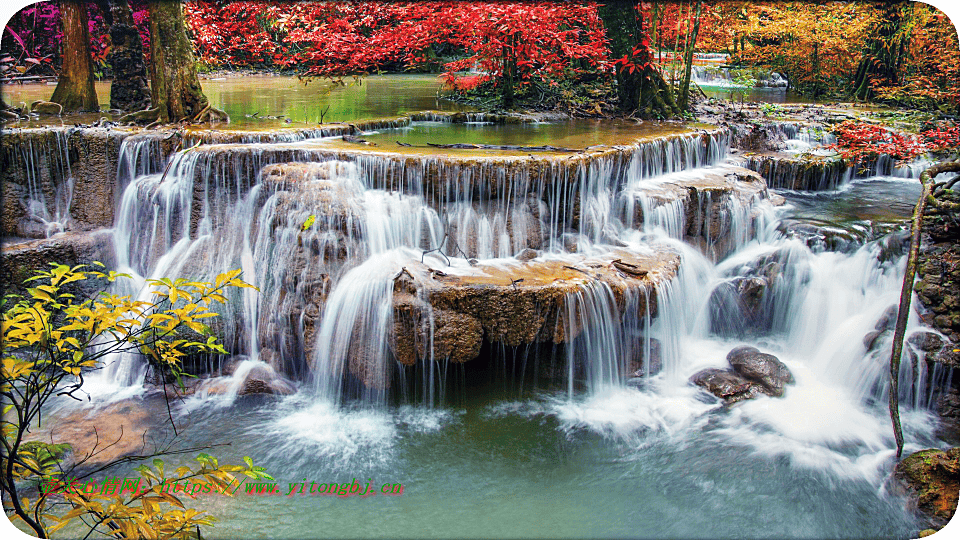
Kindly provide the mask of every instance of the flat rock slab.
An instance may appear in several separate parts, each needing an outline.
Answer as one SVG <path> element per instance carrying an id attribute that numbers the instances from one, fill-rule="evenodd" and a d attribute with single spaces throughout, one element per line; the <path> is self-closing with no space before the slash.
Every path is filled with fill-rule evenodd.
<path id="1" fill-rule="evenodd" d="M 390 338 L 390 350 L 396 360 L 408 366 L 429 359 L 459 363 L 478 358 L 483 340 L 508 346 L 518 346 L 540 342 L 567 343 L 582 333 L 580 310 L 591 295 L 601 296 L 620 317 L 629 309 L 638 317 L 657 315 L 656 285 L 671 280 L 680 266 L 680 255 L 667 247 L 653 246 L 641 253 L 618 247 L 597 255 L 573 255 L 538 257 L 526 261 L 499 259 L 470 264 L 465 259 L 452 259 L 452 266 L 438 265 L 435 257 L 428 257 L 425 262 L 411 260 L 394 277 L 394 328 Z M 377 358 L 364 359 L 360 355 L 351 355 L 350 370 L 368 386 L 387 384 L 381 377 L 369 375 Z"/>

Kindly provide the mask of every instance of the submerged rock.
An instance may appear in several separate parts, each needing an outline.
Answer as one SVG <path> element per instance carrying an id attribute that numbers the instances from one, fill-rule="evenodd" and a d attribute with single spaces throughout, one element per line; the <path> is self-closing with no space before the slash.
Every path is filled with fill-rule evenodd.
<path id="1" fill-rule="evenodd" d="M 195 391 L 213 395 L 226 394 L 236 387 L 238 396 L 257 394 L 290 395 L 296 393 L 296 388 L 293 383 L 280 375 L 269 365 L 264 363 L 258 363 L 244 367 L 240 364 L 234 364 L 225 371 L 235 370 L 231 376 L 218 377 L 202 381 Z M 239 376 L 240 382 L 236 381 Z"/>
<path id="2" fill-rule="evenodd" d="M 891 485 L 895 491 L 904 492 L 908 495 L 910 508 L 919 511 L 933 526 L 942 527 L 951 519 L 956 511 L 960 486 L 960 448 L 952 448 L 947 450 L 933 449 L 923 450 L 910 455 L 897 464 L 894 470 Z"/>

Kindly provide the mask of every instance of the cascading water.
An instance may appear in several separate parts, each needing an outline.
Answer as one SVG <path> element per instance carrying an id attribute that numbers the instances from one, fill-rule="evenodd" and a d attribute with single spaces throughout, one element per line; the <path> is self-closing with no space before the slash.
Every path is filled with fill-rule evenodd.
<path id="1" fill-rule="evenodd" d="M 583 275 L 562 299 L 558 328 L 564 339 L 541 347 L 560 368 L 551 385 L 522 382 L 512 387 L 517 401 L 481 405 L 480 423 L 527 416 L 540 425 L 537 437 L 556 430 L 583 445 L 583 432 L 597 433 L 619 449 L 614 462 L 642 463 L 639 447 L 668 462 L 683 454 L 692 468 L 706 467 L 690 449 L 700 447 L 715 460 L 770 456 L 804 469 L 878 486 L 884 461 L 893 453 L 884 407 L 887 334 L 869 351 L 862 339 L 898 297 L 904 259 L 885 253 L 883 241 L 873 238 L 847 251 L 826 251 L 779 226 L 797 207 L 774 208 L 764 186 L 727 180 L 726 132 L 668 137 L 588 160 L 569 156 L 537 160 L 537 167 L 519 166 L 517 159 L 474 157 L 458 162 L 443 157 L 331 150 L 324 141 L 210 145 L 172 155 L 169 164 L 160 163 L 155 140 L 124 144 L 118 175 L 124 187 L 114 230 L 119 268 L 135 275 L 131 294 L 148 295 L 142 280 L 151 277 L 206 279 L 238 266 L 259 292 L 236 293 L 215 330 L 239 359 L 222 401 L 203 385 L 184 412 L 220 416 L 204 403 L 232 404 L 248 375 L 264 366 L 300 382 L 298 395 L 281 399 L 258 420 L 243 420 L 273 443 L 265 455 L 295 477 L 311 467 L 383 475 L 406 436 L 445 439 L 469 415 L 441 399 L 448 385 L 485 358 L 454 365 L 439 353 L 442 316 L 425 289 L 413 295 L 420 372 L 400 362 L 395 301 L 406 279 L 421 270 L 434 278 L 473 276 L 476 267 L 515 272 L 519 255 L 532 250 L 537 261 L 557 261 Z M 783 398 L 761 397 L 728 409 L 687 381 L 702 368 L 722 367 L 728 350 L 747 343 L 777 355 L 796 376 Z M 617 289 L 589 275 L 593 268 L 579 261 L 621 250 L 651 254 L 656 246 L 680 257 L 677 273 L 644 287 Z M 948 372 L 927 366 L 919 350 L 904 356 L 901 391 L 909 450 L 934 441 L 928 410 Z M 116 386 L 141 386 L 145 365 L 133 356 L 115 359 L 105 376 Z M 511 355 L 536 355 L 528 344 L 483 344 L 491 366 Z M 413 400 L 434 409 L 397 405 L 417 385 Z M 286 457 L 313 448 L 316 460 Z M 428 472 L 404 469 L 429 486 Z M 511 286 L 518 291 L 527 286 L 521 278 Z M 420 382 L 403 379 L 422 372 Z"/>

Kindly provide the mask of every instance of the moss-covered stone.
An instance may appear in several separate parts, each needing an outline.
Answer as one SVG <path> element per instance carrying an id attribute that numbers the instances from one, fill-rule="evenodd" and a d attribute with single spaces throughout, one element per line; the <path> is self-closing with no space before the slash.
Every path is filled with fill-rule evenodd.
<path id="1" fill-rule="evenodd" d="M 911 505 L 935 526 L 942 527 L 952 518 L 956 510 L 960 488 L 960 448 L 953 448 L 946 450 L 933 449 L 923 450 L 912 454 L 897 464 L 893 476 L 896 487 L 905 491 L 910 497 Z"/>

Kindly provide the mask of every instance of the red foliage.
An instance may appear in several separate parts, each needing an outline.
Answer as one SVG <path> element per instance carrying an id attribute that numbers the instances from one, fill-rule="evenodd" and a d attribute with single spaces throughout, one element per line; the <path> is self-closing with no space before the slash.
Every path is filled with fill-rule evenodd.
<path id="1" fill-rule="evenodd" d="M 9 62 L 19 61 L 25 66 L 38 65 L 42 62 L 48 64 L 59 64 L 62 38 L 59 4 L 52 1 L 43 1 L 27 6 L 14 15 L 4 29 L 2 43 L 3 59 L 10 58 Z M 96 65 L 103 67 L 107 65 L 110 44 L 109 29 L 105 15 L 97 4 L 91 2 L 87 3 L 88 14 L 88 27 L 91 39 L 91 55 Z M 145 1 L 135 0 L 133 4 L 133 16 L 144 44 L 144 52 L 149 50 L 149 31 L 148 12 Z"/>
<path id="2" fill-rule="evenodd" d="M 574 60 L 581 60 L 585 67 L 600 67 L 606 52 L 602 27 L 593 4 L 582 5 L 553 2 L 484 3 L 449 1 L 417 2 L 303 2 L 283 4 L 262 1 L 228 2 L 217 0 L 198 0 L 187 4 L 188 21 L 201 59 L 213 65 L 254 66 L 275 66 L 294 69 L 310 76 L 340 76 L 388 70 L 416 69 L 441 65 L 440 54 L 462 56 L 459 60 L 444 64 L 450 85 L 454 84 L 456 70 L 477 69 L 495 77 L 502 74 L 506 60 L 514 59 L 520 81 L 536 77 L 558 76 L 571 67 Z M 479 84 L 483 79 L 472 77 L 459 87 Z"/>
<path id="3" fill-rule="evenodd" d="M 921 132 L 919 136 L 901 133 L 873 124 L 851 120 L 843 122 L 833 129 L 838 142 L 826 147 L 837 151 L 843 158 L 858 163 L 885 154 L 902 161 L 911 160 L 928 153 L 960 149 L 960 126 L 944 124 Z"/>

